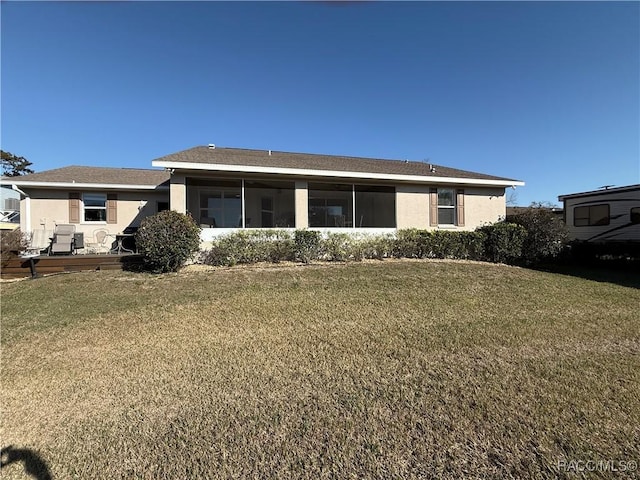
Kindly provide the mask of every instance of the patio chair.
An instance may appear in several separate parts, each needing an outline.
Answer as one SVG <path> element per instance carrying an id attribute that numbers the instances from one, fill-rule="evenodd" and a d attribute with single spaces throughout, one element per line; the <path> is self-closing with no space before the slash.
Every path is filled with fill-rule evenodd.
<path id="1" fill-rule="evenodd" d="M 94 242 L 88 242 L 85 244 L 87 249 L 90 253 L 109 253 L 111 245 L 108 241 L 109 237 L 109 231 L 106 229 L 98 229 L 94 231 L 93 236 Z"/>
<path id="2" fill-rule="evenodd" d="M 214 217 L 208 217 L 204 216 L 200 218 L 200 227 L 205 228 L 215 228 L 216 226 L 216 221 Z"/>
<path id="3" fill-rule="evenodd" d="M 49 249 L 53 232 L 50 230 L 40 229 L 38 230 L 34 230 L 32 233 L 29 245 L 27 248 L 27 253 L 32 254 L 49 253 Z"/>
<path id="4" fill-rule="evenodd" d="M 74 241 L 75 225 L 61 224 L 56 226 L 50 249 L 50 254 L 54 255 L 57 254 L 72 254 L 74 247 Z"/>

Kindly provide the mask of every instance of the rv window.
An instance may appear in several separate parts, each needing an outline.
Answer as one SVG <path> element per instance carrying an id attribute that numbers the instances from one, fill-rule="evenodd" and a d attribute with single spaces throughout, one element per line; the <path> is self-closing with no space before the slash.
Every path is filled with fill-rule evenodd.
<path id="1" fill-rule="evenodd" d="M 574 226 L 596 226 L 609 225 L 610 221 L 609 216 L 609 204 L 600 204 L 596 205 L 579 207 L 575 207 L 574 212 Z"/>
<path id="2" fill-rule="evenodd" d="M 632 224 L 640 224 L 640 207 L 635 207 L 630 209 L 630 219 Z"/>

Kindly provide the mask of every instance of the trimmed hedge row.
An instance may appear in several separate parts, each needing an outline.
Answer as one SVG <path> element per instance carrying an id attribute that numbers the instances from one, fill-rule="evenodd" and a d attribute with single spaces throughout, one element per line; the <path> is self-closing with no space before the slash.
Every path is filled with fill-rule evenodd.
<path id="1" fill-rule="evenodd" d="M 522 255 L 522 246 L 527 233 L 523 226 L 505 223 L 499 223 L 483 227 L 473 232 L 453 232 L 412 229 L 400 230 L 394 235 L 373 235 L 338 233 L 330 233 L 324 236 L 319 232 L 311 230 L 298 230 L 294 232 L 283 230 L 260 230 L 238 231 L 214 240 L 210 249 L 204 252 L 202 260 L 205 264 L 219 266 L 265 262 L 296 261 L 307 263 L 314 261 L 360 261 L 364 259 L 403 258 L 439 258 L 479 260 L 516 264 Z"/>

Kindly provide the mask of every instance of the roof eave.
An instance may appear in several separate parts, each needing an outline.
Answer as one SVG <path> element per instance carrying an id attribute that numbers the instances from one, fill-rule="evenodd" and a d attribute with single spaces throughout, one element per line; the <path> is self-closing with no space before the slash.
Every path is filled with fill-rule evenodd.
<path id="1" fill-rule="evenodd" d="M 156 160 L 151 162 L 154 167 L 161 167 L 169 169 L 210 171 L 242 173 L 256 173 L 319 177 L 330 177 L 377 180 L 385 180 L 414 183 L 475 185 L 482 186 L 498 186 L 502 187 L 519 186 L 524 186 L 525 182 L 508 179 L 484 179 L 474 178 L 409 175 L 377 173 L 324 170 L 273 167 L 199 163 L 191 162 L 177 162 Z"/>
<path id="2" fill-rule="evenodd" d="M 42 188 L 63 189 L 71 188 L 74 189 L 89 189 L 112 190 L 169 190 L 169 185 L 146 185 L 124 184 L 92 183 L 70 182 L 14 181 L 1 180 L 0 185 L 16 185 L 22 187 Z"/>

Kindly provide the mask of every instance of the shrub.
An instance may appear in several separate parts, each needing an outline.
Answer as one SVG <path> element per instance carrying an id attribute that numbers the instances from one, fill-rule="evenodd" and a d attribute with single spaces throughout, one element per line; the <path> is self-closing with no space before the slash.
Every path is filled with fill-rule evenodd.
<path id="1" fill-rule="evenodd" d="M 4 230 L 0 231 L 0 263 L 3 268 L 6 266 L 11 259 L 17 257 L 17 252 L 27 249 L 28 244 L 27 239 L 18 227 L 17 228 L 13 230 Z"/>
<path id="2" fill-rule="evenodd" d="M 320 258 L 329 261 L 333 261 L 344 262 L 348 260 L 362 260 L 362 252 L 358 245 L 358 240 L 354 238 L 348 233 L 328 233 L 327 237 L 320 242 Z"/>
<path id="3" fill-rule="evenodd" d="M 296 230 L 294 234 L 294 249 L 295 259 L 304 263 L 308 263 L 319 258 L 321 238 L 320 232 L 311 230 Z"/>
<path id="4" fill-rule="evenodd" d="M 376 259 L 380 260 L 393 256 L 394 247 L 396 240 L 393 235 L 379 235 L 377 236 L 368 236 L 362 239 L 360 243 L 360 247 L 363 257 L 367 259 Z"/>
<path id="5" fill-rule="evenodd" d="M 484 234 L 480 232 L 455 232 L 435 230 L 434 231 L 413 229 L 407 229 L 398 231 L 398 236 L 393 249 L 393 255 L 399 258 L 448 258 L 482 260 L 484 247 Z"/>
<path id="6" fill-rule="evenodd" d="M 522 254 L 523 244 L 527 234 L 526 230 L 520 225 L 509 223 L 502 222 L 481 227 L 478 231 L 484 235 L 484 258 L 489 261 L 497 263 L 507 263 L 512 264 L 517 263 Z"/>
<path id="7" fill-rule="evenodd" d="M 412 229 L 405 229 L 398 231 L 393 251 L 393 255 L 398 258 L 426 258 L 430 253 L 430 232 L 426 230 Z"/>
<path id="8" fill-rule="evenodd" d="M 167 210 L 144 219 L 135 235 L 136 243 L 138 250 L 142 255 L 146 269 L 157 273 L 174 272 L 183 266 L 186 261 L 198 251 L 200 242 L 200 229 L 191 217 L 171 210 Z"/>
<path id="9" fill-rule="evenodd" d="M 262 262 L 270 262 L 277 263 L 281 261 L 294 260 L 295 256 L 294 245 L 291 234 L 284 230 L 250 230 L 248 231 L 239 231 L 220 237 L 212 242 L 211 249 L 206 252 L 204 258 L 204 263 L 216 266 L 232 266 L 238 264 L 242 264 Z"/>
<path id="10" fill-rule="evenodd" d="M 444 237 L 443 239 L 435 242 L 434 251 L 439 247 L 442 255 L 436 258 L 450 258 L 472 260 L 482 260 L 484 257 L 484 252 L 485 234 L 480 231 L 440 232 L 436 232 L 436 239 L 440 236 Z"/>
<path id="11" fill-rule="evenodd" d="M 527 234 L 523 244 L 522 257 L 522 262 L 527 265 L 537 264 L 543 261 L 555 258 L 561 253 L 568 241 L 567 229 L 563 221 L 554 214 L 548 206 L 539 203 L 537 204 L 532 204 L 531 208 L 509 218 L 509 222 L 523 226 Z"/>

